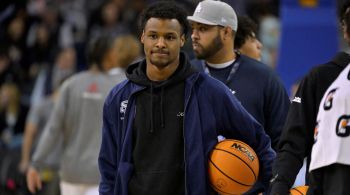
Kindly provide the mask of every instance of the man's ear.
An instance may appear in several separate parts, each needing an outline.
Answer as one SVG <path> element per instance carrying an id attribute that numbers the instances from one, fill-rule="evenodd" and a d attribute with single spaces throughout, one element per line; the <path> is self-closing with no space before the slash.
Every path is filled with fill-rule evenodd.
<path id="1" fill-rule="evenodd" d="M 142 34 L 140 38 L 141 43 L 144 44 L 144 39 L 145 33 L 143 29 Z"/>
<path id="2" fill-rule="evenodd" d="M 225 40 L 231 37 L 232 37 L 233 30 L 229 27 L 224 27 L 224 32 L 223 30 L 224 34 L 223 39 Z"/>
<path id="3" fill-rule="evenodd" d="M 181 41 L 180 45 L 181 43 L 181 47 L 183 47 L 185 43 L 186 39 L 185 34 L 182 34 L 180 38 L 180 43 Z"/>

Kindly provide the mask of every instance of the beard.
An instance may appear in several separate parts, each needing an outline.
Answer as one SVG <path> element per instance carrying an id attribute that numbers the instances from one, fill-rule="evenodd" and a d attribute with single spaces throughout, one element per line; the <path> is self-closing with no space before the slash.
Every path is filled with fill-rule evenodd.
<path id="1" fill-rule="evenodd" d="M 212 56 L 218 52 L 219 50 L 223 48 L 223 42 L 221 41 L 221 37 L 219 33 L 212 41 L 207 48 L 205 48 L 201 45 L 198 43 L 197 43 L 200 48 L 200 50 L 194 50 L 194 52 L 196 56 L 197 59 L 206 59 Z"/>

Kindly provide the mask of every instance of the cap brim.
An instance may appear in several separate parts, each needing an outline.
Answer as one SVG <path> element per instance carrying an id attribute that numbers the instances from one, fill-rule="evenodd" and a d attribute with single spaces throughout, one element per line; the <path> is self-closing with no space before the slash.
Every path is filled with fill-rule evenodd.
<path id="1" fill-rule="evenodd" d="M 200 18 L 193 16 L 189 16 L 188 15 L 187 20 L 194 22 L 200 23 L 208 25 L 218 25 L 218 24 L 211 22 L 202 18 Z"/>

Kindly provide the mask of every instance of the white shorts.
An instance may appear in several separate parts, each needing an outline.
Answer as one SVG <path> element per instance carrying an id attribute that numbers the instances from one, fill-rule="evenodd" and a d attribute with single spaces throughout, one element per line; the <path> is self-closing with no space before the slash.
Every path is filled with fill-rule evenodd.
<path id="1" fill-rule="evenodd" d="M 61 195 L 99 195 L 98 189 L 98 185 L 93 185 L 79 184 L 75 184 L 62 181 L 61 180 L 60 185 Z"/>

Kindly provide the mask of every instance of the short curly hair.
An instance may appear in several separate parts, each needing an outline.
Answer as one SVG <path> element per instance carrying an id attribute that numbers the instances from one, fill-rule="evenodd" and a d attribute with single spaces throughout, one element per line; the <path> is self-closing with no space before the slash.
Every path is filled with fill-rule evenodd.
<path id="1" fill-rule="evenodd" d="M 187 35 L 190 27 L 186 17 L 187 17 L 187 13 L 183 7 L 176 4 L 172 1 L 158 1 L 154 3 L 153 3 L 148 7 L 145 9 L 141 15 L 140 22 L 140 27 L 141 31 L 144 30 L 145 26 L 147 22 L 150 18 L 171 19 L 175 19 L 179 22 L 182 27 L 182 32 L 186 37 Z"/>
<path id="2" fill-rule="evenodd" d="M 350 38 L 350 0 L 346 0 L 343 4 L 343 5 L 340 10 L 339 17 L 341 24 L 346 26 L 347 27 L 347 31 L 346 32 Z"/>
<path id="3" fill-rule="evenodd" d="M 257 24 L 248 17 L 244 16 L 239 16 L 238 19 L 238 27 L 235 38 L 234 43 L 234 47 L 237 49 L 241 48 L 244 44 L 248 38 L 252 37 L 252 33 L 257 34 Z"/>
<path id="4" fill-rule="evenodd" d="M 338 16 L 341 23 L 346 17 L 345 18 L 345 14 L 350 11 L 346 11 L 350 9 L 350 0 L 345 0 L 341 5 L 341 6 L 338 11 Z"/>

